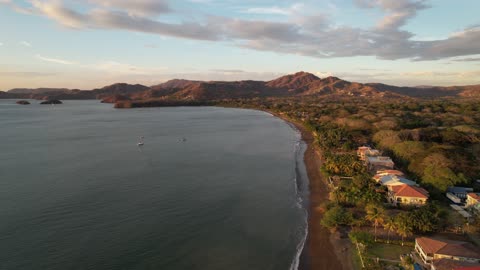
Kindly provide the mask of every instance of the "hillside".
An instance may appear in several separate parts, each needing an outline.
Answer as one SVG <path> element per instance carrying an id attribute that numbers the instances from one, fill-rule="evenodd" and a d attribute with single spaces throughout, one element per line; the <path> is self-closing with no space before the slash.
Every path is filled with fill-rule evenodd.
<path id="1" fill-rule="evenodd" d="M 38 99 L 101 99 L 105 102 L 126 101 L 164 100 L 205 101 L 244 98 L 268 97 L 305 96 L 321 96 L 325 95 L 348 96 L 357 96 L 377 98 L 389 98 L 412 97 L 426 98 L 433 97 L 480 97 L 480 85 L 441 87 L 430 86 L 408 87 L 401 87 L 377 83 L 365 83 L 351 82 L 335 77 L 320 78 L 311 73 L 303 72 L 286 75 L 270 81 L 254 81 L 250 80 L 240 81 L 199 81 L 179 79 L 172 80 L 150 87 L 138 84 L 118 83 L 92 90 L 73 90 L 61 88 L 13 89 L 7 92 L 0 92 L 0 98 L 16 98 L 23 99 L 27 98 Z"/>

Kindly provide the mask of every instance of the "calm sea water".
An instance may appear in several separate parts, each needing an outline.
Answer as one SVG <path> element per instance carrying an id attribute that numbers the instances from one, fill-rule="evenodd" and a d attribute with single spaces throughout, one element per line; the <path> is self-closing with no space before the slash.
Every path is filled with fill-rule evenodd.
<path id="1" fill-rule="evenodd" d="M 63 105 L 38 105 L 38 100 L 27 106 L 16 105 L 14 100 L 0 100 L 0 269 L 218 269 L 241 270 L 294 269 L 305 237 L 306 215 L 302 201 L 308 191 L 304 165 L 301 161 L 304 147 L 297 132 L 281 120 L 259 111 L 208 107 L 187 107 L 116 110 L 109 104 L 101 104 L 96 101 L 65 101 Z M 145 146 L 137 147 L 138 136 L 145 136 Z"/>

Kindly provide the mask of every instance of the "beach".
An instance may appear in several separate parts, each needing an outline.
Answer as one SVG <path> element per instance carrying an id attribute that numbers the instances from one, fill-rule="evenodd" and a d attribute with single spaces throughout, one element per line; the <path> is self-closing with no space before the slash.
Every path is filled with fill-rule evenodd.
<path id="1" fill-rule="evenodd" d="M 270 112 L 268 112 L 294 125 L 300 131 L 303 141 L 308 145 L 304 155 L 304 160 L 307 171 L 309 182 L 309 201 L 310 205 L 309 209 L 308 232 L 307 241 L 301 257 L 300 266 L 300 270 L 329 270 L 338 269 L 349 270 L 353 269 L 350 248 L 350 243 L 348 239 L 341 239 L 337 233 L 332 233 L 320 224 L 323 213 L 323 207 L 328 200 L 329 192 L 328 184 L 321 174 L 320 170 L 322 162 L 321 152 L 315 147 L 313 134 L 300 123 L 281 115 Z"/>

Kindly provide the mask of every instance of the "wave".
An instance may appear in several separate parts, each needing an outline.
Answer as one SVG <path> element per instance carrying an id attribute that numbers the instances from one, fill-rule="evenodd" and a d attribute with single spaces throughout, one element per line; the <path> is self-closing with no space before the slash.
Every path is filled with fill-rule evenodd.
<path id="1" fill-rule="evenodd" d="M 296 247 L 296 253 L 290 266 L 290 270 L 298 270 L 300 263 L 300 258 L 303 252 L 305 244 L 307 239 L 308 233 L 308 206 L 304 202 L 304 196 L 308 196 L 304 192 L 303 188 L 302 177 L 308 179 L 307 175 L 303 176 L 299 166 L 305 161 L 303 159 L 305 143 L 302 144 L 301 135 L 299 130 L 293 125 L 290 126 L 296 131 L 297 135 L 297 139 L 295 143 L 295 171 L 294 184 L 294 188 L 296 199 L 296 206 L 304 211 L 304 225 L 298 230 L 304 229 L 299 233 L 303 236 L 299 242 Z"/>

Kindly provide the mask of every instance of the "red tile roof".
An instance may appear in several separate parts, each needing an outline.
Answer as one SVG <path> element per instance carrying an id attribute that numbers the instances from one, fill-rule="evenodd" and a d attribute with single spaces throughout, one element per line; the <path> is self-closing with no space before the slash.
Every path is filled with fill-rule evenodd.
<path id="1" fill-rule="evenodd" d="M 396 197 L 406 197 L 423 198 L 428 199 L 429 195 L 428 191 L 422 188 L 414 186 L 406 185 L 407 184 L 403 185 L 391 186 L 391 189 Z"/>
<path id="2" fill-rule="evenodd" d="M 436 270 L 480 270 L 480 264 L 460 261 L 447 259 L 439 259 L 437 260 L 433 260 L 433 266 L 434 264 Z"/>
<path id="3" fill-rule="evenodd" d="M 480 259 L 480 251 L 478 248 L 467 242 L 455 241 L 429 238 L 425 237 L 416 238 L 416 241 L 423 251 L 429 254 L 438 254 L 450 256 L 470 258 Z"/>
<path id="4" fill-rule="evenodd" d="M 402 176 L 404 175 L 403 172 L 396 170 L 379 170 L 375 173 L 377 173 L 377 175 L 393 175 Z"/>
<path id="5" fill-rule="evenodd" d="M 480 195 L 476 193 L 468 193 L 467 195 L 472 198 L 478 201 L 480 201 Z"/>

